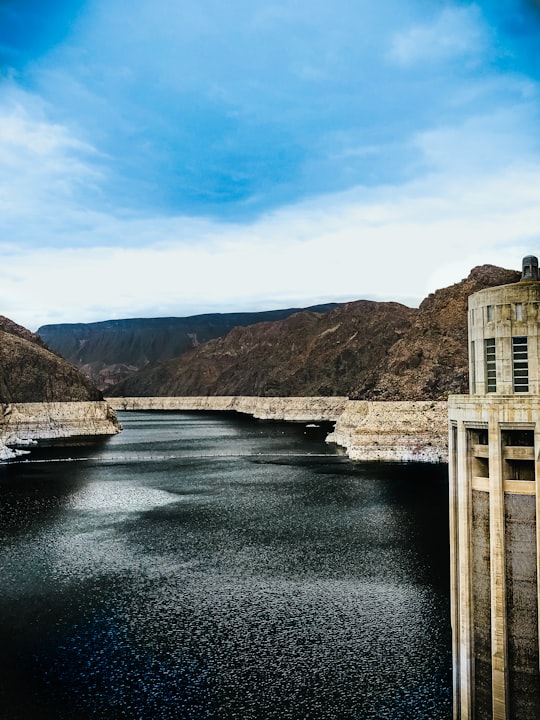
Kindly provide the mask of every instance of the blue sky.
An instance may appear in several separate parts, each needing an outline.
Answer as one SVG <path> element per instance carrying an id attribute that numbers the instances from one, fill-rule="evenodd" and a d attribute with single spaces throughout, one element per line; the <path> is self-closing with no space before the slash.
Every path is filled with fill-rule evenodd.
<path id="1" fill-rule="evenodd" d="M 518 268 L 523 254 L 540 253 L 540 3 L 523 0 L 488 0 L 476 3 L 417 0 L 282 0 L 262 2 L 203 0 L 52 0 L 45 5 L 39 0 L 0 0 L 0 312 L 34 329 L 44 323 L 266 308 L 359 298 L 392 299 L 413 304 L 438 287 L 461 280 L 475 264 L 490 263 Z"/>

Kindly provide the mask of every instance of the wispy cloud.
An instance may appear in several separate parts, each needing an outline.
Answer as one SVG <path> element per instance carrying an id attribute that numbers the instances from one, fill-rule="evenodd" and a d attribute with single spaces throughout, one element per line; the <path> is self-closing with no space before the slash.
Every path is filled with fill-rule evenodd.
<path id="1" fill-rule="evenodd" d="M 445 7 L 432 21 L 416 24 L 394 35 L 388 56 L 397 63 L 406 66 L 424 63 L 436 64 L 450 60 L 460 60 L 478 57 L 485 53 L 490 47 L 489 28 L 483 19 L 479 7 L 473 4 L 469 6 Z"/>
<path id="2" fill-rule="evenodd" d="M 41 101 L 36 97 L 12 87 L 4 87 L 4 94 L 0 102 L 0 207 L 2 211 L 0 222 L 4 237 L 9 236 L 13 242 L 36 241 L 40 236 L 40 232 L 33 236 L 28 231 L 28 225 L 36 224 L 33 233 L 38 228 L 49 230 L 48 223 L 53 219 L 55 226 L 62 217 L 52 218 L 53 214 L 73 216 L 77 202 L 82 206 L 82 197 L 88 198 L 102 180 L 102 175 L 95 163 L 98 154 L 94 148 L 71 134 L 65 126 L 48 121 Z"/>
<path id="3" fill-rule="evenodd" d="M 427 291 L 465 275 L 473 264 L 492 262 L 515 266 L 522 252 L 532 252 L 539 223 L 539 73 L 535 58 L 540 29 L 524 0 L 478 3 L 387 0 L 273 1 L 264 6 L 215 0 L 77 0 L 55 3 L 43 24 L 38 6 L 7 0 L 0 7 L 0 44 L 7 47 L 0 82 L 0 311 L 34 328 L 44 322 L 255 308 L 364 297 L 418 301 Z"/>
<path id="4" fill-rule="evenodd" d="M 89 321 L 113 317 L 192 314 L 197 312 L 265 308 L 362 297 L 377 299 L 395 299 L 414 304 L 430 291 L 464 277 L 473 265 L 488 261 L 514 267 L 522 255 L 535 250 L 536 231 L 540 223 L 540 166 L 521 166 L 493 175 L 451 178 L 438 173 L 402 187 L 361 188 L 276 211 L 249 225 L 226 226 L 219 224 L 191 225 L 190 245 L 182 241 L 190 221 L 180 218 L 121 221 L 110 218 L 109 233 L 119 241 L 103 247 L 27 250 L 4 246 L 0 280 L 2 306 L 6 312 L 32 328 L 48 322 Z M 148 224 L 160 242 L 137 242 L 139 234 L 147 238 Z M 122 242 L 127 235 L 134 240 L 131 247 Z"/>

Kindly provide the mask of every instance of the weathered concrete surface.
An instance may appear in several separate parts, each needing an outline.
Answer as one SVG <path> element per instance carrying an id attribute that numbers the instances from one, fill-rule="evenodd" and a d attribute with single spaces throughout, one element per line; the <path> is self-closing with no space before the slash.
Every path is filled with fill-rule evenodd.
<path id="1" fill-rule="evenodd" d="M 14 455 L 6 447 L 22 439 L 39 439 L 87 435 L 113 435 L 121 431 L 121 427 L 112 408 L 105 401 L 84 401 L 80 402 L 62 402 L 12 403 L 0 405 L 0 459 L 5 459 Z"/>
<path id="2" fill-rule="evenodd" d="M 336 424 L 334 432 L 327 437 L 327 442 L 334 442 L 346 448 L 349 456 L 352 460 L 375 461 L 403 461 L 446 462 L 448 455 L 448 432 L 447 403 L 442 401 L 399 401 L 393 402 L 349 401 Z"/>
<path id="3" fill-rule="evenodd" d="M 345 397 L 266 397 L 244 396 L 195 396 L 193 397 L 140 397 L 108 398 L 107 400 L 113 409 L 130 411 L 137 410 L 232 411 L 248 414 L 258 419 L 278 420 L 295 422 L 326 421 L 336 422 L 349 400 Z"/>
<path id="4" fill-rule="evenodd" d="M 291 397 L 211 396 L 195 397 L 111 398 L 107 399 L 115 410 L 174 410 L 233 411 L 249 414 L 260 419 L 306 422 L 328 421 L 336 422 L 335 430 L 326 440 L 344 447 L 351 459 L 358 460 L 446 462 L 448 438 L 446 402 L 422 401 L 379 402 L 375 401 L 351 401 L 343 397 Z"/>

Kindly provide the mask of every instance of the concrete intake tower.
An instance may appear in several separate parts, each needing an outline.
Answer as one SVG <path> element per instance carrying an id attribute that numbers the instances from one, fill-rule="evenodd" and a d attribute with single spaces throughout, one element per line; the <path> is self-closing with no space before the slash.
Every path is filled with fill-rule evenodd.
<path id="1" fill-rule="evenodd" d="M 540 558 L 540 290 L 538 260 L 530 255 L 523 260 L 523 276 L 519 283 L 481 290 L 469 297 L 469 360 L 470 394 L 449 397 L 449 447 L 451 574 L 454 688 L 454 720 L 538 720 L 540 716 L 539 592 Z"/>

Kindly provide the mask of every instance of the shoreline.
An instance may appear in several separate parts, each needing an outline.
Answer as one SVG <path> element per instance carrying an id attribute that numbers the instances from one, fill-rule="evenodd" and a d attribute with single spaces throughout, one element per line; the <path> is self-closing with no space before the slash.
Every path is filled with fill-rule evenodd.
<path id="1" fill-rule="evenodd" d="M 448 461 L 448 434 L 447 403 L 443 401 L 354 401 L 342 396 L 325 397 L 194 396 L 190 397 L 139 397 L 107 398 L 103 401 L 89 402 L 13 403 L 0 405 L 0 461 L 14 458 L 29 451 L 25 448 L 40 439 L 80 436 L 114 435 L 122 430 L 114 411 L 201 411 L 236 412 L 249 415 L 256 419 L 303 423 L 318 422 L 334 422 L 334 428 L 325 440 L 344 448 L 350 460 L 360 461 L 444 463 Z"/>
<path id="2" fill-rule="evenodd" d="M 342 397 L 267 397 L 245 396 L 190 396 L 184 397 L 135 397 L 105 398 L 115 411 L 157 411 L 161 410 L 194 411 L 226 411 L 247 414 L 257 419 L 296 422 L 307 422 L 329 421 L 335 423 L 335 429 L 326 437 L 326 442 L 334 442 L 345 449 L 351 460 L 362 461 L 446 463 L 448 459 L 448 434 L 447 403 L 443 401 L 357 401 Z"/>
<path id="3" fill-rule="evenodd" d="M 34 441 L 42 439 L 81 436 L 94 436 L 113 435 L 121 432 L 121 426 L 114 411 L 106 401 L 68 401 L 62 402 L 7 403 L 0 404 L 0 460 L 12 459 L 29 451 L 17 448 L 34 445 Z"/>

